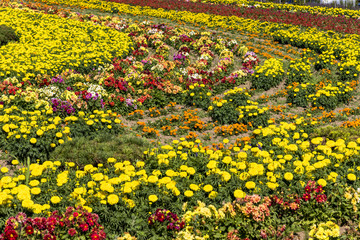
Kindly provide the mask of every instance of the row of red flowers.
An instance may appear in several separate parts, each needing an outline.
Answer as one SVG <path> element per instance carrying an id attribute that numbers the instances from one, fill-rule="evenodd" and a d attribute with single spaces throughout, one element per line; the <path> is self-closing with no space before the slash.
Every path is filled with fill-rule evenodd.
<path id="1" fill-rule="evenodd" d="M 360 19 L 352 18 L 347 18 L 343 16 L 333 17 L 334 16 L 318 15 L 309 13 L 297 12 L 291 12 L 272 9 L 241 7 L 229 5 L 216 5 L 198 2 L 189 2 L 174 0 L 153 0 L 149 1 L 135 0 L 108 0 L 108 1 L 133 5 L 135 6 L 139 6 L 155 8 L 161 8 L 167 10 L 177 10 L 188 11 L 196 13 L 206 13 L 224 16 L 234 16 L 267 22 L 290 24 L 305 27 L 315 27 L 324 30 L 330 30 L 350 34 L 360 34 Z"/>
<path id="2" fill-rule="evenodd" d="M 25 213 L 18 213 L 16 217 L 11 217 L 6 222 L 4 233 L 0 234 L 0 240 L 34 239 L 54 240 L 59 239 L 63 239 L 66 235 L 70 239 L 74 239 L 82 236 L 87 239 L 96 240 L 101 240 L 106 239 L 106 235 L 104 231 L 104 227 L 98 223 L 99 218 L 97 214 L 90 213 L 88 212 L 80 206 L 76 208 L 72 207 L 68 207 L 64 214 L 59 214 L 59 211 L 54 211 L 48 218 L 42 217 L 37 217 L 33 218 L 27 217 Z"/>

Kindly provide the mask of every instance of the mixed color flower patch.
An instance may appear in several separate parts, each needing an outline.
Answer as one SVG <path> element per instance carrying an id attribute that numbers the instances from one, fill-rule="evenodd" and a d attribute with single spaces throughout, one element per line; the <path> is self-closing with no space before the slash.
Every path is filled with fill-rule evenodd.
<path id="1" fill-rule="evenodd" d="M 358 87 L 360 75 L 356 11 L 305 7 L 246 1 L 119 1 L 104 1 L 42 0 L 25 2 L 0 2 L 0 24 L 10 27 L 18 37 L 18 41 L 10 41 L 0 47 L 0 144 L 5 159 L 0 169 L 0 239 L 190 239 L 299 239 L 300 232 L 306 232 L 310 239 L 359 239 L 360 173 L 359 96 Z M 134 149 L 123 149 L 129 155 L 81 161 L 64 160 L 64 151 L 74 151 L 75 159 L 98 150 L 108 139 L 127 139 L 128 135 L 135 141 L 149 141 L 139 158 L 128 157 Z M 80 138 L 85 150 L 74 149 Z M 120 150 L 110 144 L 103 149 L 110 151 Z M 325 25 L 319 19 L 329 21 Z"/>

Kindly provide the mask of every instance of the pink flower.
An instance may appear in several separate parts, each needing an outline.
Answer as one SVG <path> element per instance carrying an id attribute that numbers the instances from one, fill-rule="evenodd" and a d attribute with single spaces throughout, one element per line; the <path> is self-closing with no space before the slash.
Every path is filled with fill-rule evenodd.
<path id="1" fill-rule="evenodd" d="M 327 196 L 324 194 L 320 194 L 322 195 L 318 195 L 315 197 L 317 202 L 320 203 L 326 202 L 327 200 Z"/>

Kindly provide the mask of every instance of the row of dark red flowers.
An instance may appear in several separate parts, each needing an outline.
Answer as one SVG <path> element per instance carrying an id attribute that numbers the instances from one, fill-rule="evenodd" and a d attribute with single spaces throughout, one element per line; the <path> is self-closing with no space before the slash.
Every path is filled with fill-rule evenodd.
<path id="1" fill-rule="evenodd" d="M 267 22 L 290 24 L 305 27 L 315 27 L 322 30 L 330 30 L 350 34 L 360 34 L 360 19 L 351 18 L 347 18 L 344 16 L 340 16 L 336 17 L 299 12 L 291 12 L 279 10 L 245 7 L 241 7 L 230 5 L 219 5 L 197 2 L 187 2 L 180 0 L 150 0 L 146 1 L 140 0 L 106 0 L 108 1 L 127 4 L 135 6 L 147 6 L 153 8 L 161 8 L 167 10 L 175 10 L 188 11 L 196 13 L 203 13 L 214 14 L 224 16 L 234 16 Z"/>

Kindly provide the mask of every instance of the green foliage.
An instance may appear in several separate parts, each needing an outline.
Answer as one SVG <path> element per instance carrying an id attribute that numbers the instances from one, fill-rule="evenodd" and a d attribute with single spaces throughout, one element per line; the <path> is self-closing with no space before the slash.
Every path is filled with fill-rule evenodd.
<path id="1" fill-rule="evenodd" d="M 289 69 L 287 73 L 287 76 L 286 85 L 288 85 L 295 82 L 302 83 L 306 83 L 310 80 L 312 75 L 311 71 L 311 67 L 309 59 L 304 59 L 300 58 L 293 61 L 290 61 Z"/>
<path id="2" fill-rule="evenodd" d="M 343 82 L 350 81 L 358 79 L 359 74 L 360 70 L 358 62 L 353 60 L 353 61 L 350 60 L 342 63 L 339 63 L 337 67 L 338 72 L 337 72 L 339 80 Z"/>
<path id="3" fill-rule="evenodd" d="M 355 140 L 360 137 L 360 133 L 357 129 L 338 127 L 328 126 L 326 127 L 314 129 L 312 134 L 311 135 L 312 138 L 319 137 L 324 137 L 335 141 L 339 139 L 346 139 Z"/>
<path id="4" fill-rule="evenodd" d="M 314 85 L 307 83 L 309 84 L 306 84 L 292 85 L 287 88 L 287 97 L 286 101 L 287 103 L 291 103 L 295 106 L 302 107 L 308 107 L 308 97 L 306 97 L 310 94 L 312 94 L 315 92 L 315 88 Z"/>
<path id="5" fill-rule="evenodd" d="M 251 96 L 250 95 L 246 90 L 246 89 L 236 87 L 233 89 L 229 90 L 224 93 L 225 96 L 224 99 L 230 101 L 237 107 L 246 105 Z"/>
<path id="6" fill-rule="evenodd" d="M 268 112 L 268 108 L 265 107 L 261 108 L 258 107 L 256 102 L 250 102 L 250 104 L 246 106 L 242 106 L 238 108 L 239 113 L 240 113 L 239 117 L 238 122 L 241 123 L 252 126 L 253 127 L 257 127 L 261 126 L 264 127 L 268 126 L 268 121 L 270 117 Z"/>
<path id="7" fill-rule="evenodd" d="M 95 136 L 94 139 L 90 140 L 86 137 L 81 137 L 75 138 L 71 141 L 67 142 L 56 148 L 54 152 L 50 154 L 50 159 L 57 160 L 63 162 L 73 162 L 81 168 L 88 164 L 105 164 L 108 158 L 112 157 L 123 160 L 128 160 L 133 161 L 142 159 L 143 153 L 150 145 L 145 139 L 140 138 L 130 135 L 117 135 L 102 133 Z"/>
<path id="8" fill-rule="evenodd" d="M 144 107 L 147 108 L 157 107 L 161 108 L 166 106 L 171 101 L 173 101 L 173 99 L 168 98 L 164 92 L 160 90 L 154 89 L 155 90 L 151 91 L 151 95 L 152 97 L 147 99 L 143 104 Z"/>
<path id="9" fill-rule="evenodd" d="M 204 110 L 207 110 L 210 105 L 210 100 L 211 92 L 204 84 L 200 84 L 196 83 L 194 85 L 190 85 L 188 91 L 187 89 L 184 93 L 184 103 L 188 106 L 192 107 L 192 106 L 200 108 Z"/>
<path id="10" fill-rule="evenodd" d="M 236 107 L 231 101 L 225 100 L 221 100 L 217 101 L 214 101 L 210 107 L 209 108 L 209 114 L 213 121 L 215 122 L 217 121 L 220 125 L 226 124 L 230 124 L 237 123 L 239 115 L 239 113 L 236 109 Z"/>
<path id="11" fill-rule="evenodd" d="M 313 107 L 322 107 L 329 110 L 334 109 L 341 103 L 348 104 L 351 99 L 353 95 L 354 89 L 350 87 L 348 83 L 344 84 L 340 82 L 339 81 L 335 87 L 331 84 L 330 84 L 320 89 L 314 94 L 310 94 L 308 97 L 311 102 Z"/>
<path id="12" fill-rule="evenodd" d="M 15 30 L 8 26 L 4 25 L 0 25 L 0 46 L 4 45 L 11 41 L 19 41 L 19 37 L 15 32 Z"/>
<path id="13" fill-rule="evenodd" d="M 334 56 L 334 52 L 332 51 L 324 51 L 323 53 L 318 56 L 317 61 L 316 61 L 314 66 L 315 68 L 315 70 L 327 69 L 331 69 L 334 64 L 335 57 Z"/>

